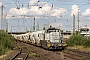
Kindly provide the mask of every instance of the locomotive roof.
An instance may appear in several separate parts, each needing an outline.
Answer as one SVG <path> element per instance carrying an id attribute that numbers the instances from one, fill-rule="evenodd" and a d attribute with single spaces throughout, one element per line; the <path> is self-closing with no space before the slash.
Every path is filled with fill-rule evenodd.
<path id="1" fill-rule="evenodd" d="M 46 30 L 59 30 L 61 29 L 55 28 L 49 28 Z"/>

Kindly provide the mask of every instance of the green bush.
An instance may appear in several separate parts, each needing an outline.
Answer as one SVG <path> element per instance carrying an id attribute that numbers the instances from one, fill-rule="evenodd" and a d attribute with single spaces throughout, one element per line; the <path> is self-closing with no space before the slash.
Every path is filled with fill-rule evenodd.
<path id="1" fill-rule="evenodd" d="M 90 47 L 90 38 L 89 36 L 86 40 L 86 42 L 85 40 L 83 46 L 88 47 Z"/>
<path id="2" fill-rule="evenodd" d="M 79 34 L 75 35 L 73 35 L 68 39 L 67 44 L 69 46 L 79 46 L 90 47 L 90 37 L 85 37 Z"/>
<path id="3" fill-rule="evenodd" d="M 79 46 L 83 45 L 85 40 L 87 39 L 82 36 L 83 35 L 77 34 L 77 35 L 73 35 L 68 39 L 67 44 L 69 46 L 74 46 L 79 45 Z"/>
<path id="4" fill-rule="evenodd" d="M 15 40 L 13 36 L 12 38 L 12 36 L 7 34 L 6 32 L 2 31 L 0 31 L 0 55 L 4 54 L 9 50 L 11 50 L 14 46 L 14 42 Z"/>
<path id="5" fill-rule="evenodd" d="M 0 44 L 0 55 L 5 54 L 5 49 L 4 45 Z"/>

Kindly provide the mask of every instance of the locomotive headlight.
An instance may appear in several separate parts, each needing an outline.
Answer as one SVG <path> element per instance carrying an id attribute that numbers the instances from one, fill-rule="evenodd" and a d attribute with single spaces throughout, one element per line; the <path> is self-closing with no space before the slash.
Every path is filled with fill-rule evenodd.
<path id="1" fill-rule="evenodd" d="M 58 46 L 61 46 L 61 44 L 58 44 Z"/>
<path id="2" fill-rule="evenodd" d="M 50 44 L 47 44 L 48 47 L 50 47 Z"/>
<path id="3" fill-rule="evenodd" d="M 51 46 L 54 46 L 52 43 Z"/>
<path id="4" fill-rule="evenodd" d="M 50 40 L 47 41 L 50 42 Z"/>

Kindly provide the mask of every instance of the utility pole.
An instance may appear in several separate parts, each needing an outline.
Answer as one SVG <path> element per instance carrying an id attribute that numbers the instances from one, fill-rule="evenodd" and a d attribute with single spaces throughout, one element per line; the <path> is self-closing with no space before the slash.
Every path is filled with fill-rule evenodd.
<path id="1" fill-rule="evenodd" d="M 34 19 L 34 24 L 33 29 L 35 32 L 35 16 Z"/>
<path id="2" fill-rule="evenodd" d="M 49 25 L 49 20 L 47 23 L 47 28 L 51 27 Z"/>
<path id="3" fill-rule="evenodd" d="M 79 8 L 78 11 L 78 34 L 79 32 L 79 21 L 80 23 L 79 16 Z"/>
<path id="4" fill-rule="evenodd" d="M 19 33 L 19 19 L 18 22 L 18 30 L 17 30 Z"/>
<path id="5" fill-rule="evenodd" d="M 6 19 L 7 14 L 5 15 L 3 15 L 3 10 L 4 6 L 2 4 L 1 9 L 1 30 L 5 30 L 4 31 L 8 32 L 8 23 Z"/>
<path id="6" fill-rule="evenodd" d="M 3 4 L 1 7 L 1 28 L 3 31 Z"/>
<path id="7" fill-rule="evenodd" d="M 6 21 L 6 31 L 8 34 L 8 21 Z"/>
<path id="8" fill-rule="evenodd" d="M 39 21 L 37 21 L 37 30 L 39 30 Z"/>
<path id="9" fill-rule="evenodd" d="M 56 20 L 55 18 L 55 22 L 56 24 Z"/>
<path id="10" fill-rule="evenodd" d="M 8 21 L 6 19 L 7 14 L 5 15 L 4 16 L 3 21 L 3 25 L 4 31 L 8 32 Z"/>
<path id="11" fill-rule="evenodd" d="M 75 15 L 73 13 L 73 35 L 75 35 Z"/>
<path id="12" fill-rule="evenodd" d="M 31 22 L 30 31 L 32 31 L 32 19 Z"/>
<path id="13" fill-rule="evenodd" d="M 12 25 L 11 27 L 11 36 L 12 34 Z"/>

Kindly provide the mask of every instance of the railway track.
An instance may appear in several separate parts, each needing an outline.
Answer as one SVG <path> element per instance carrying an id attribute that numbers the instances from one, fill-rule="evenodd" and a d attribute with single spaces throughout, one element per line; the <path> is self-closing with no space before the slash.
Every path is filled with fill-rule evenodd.
<path id="1" fill-rule="evenodd" d="M 72 49 L 65 49 L 69 51 L 70 52 L 61 52 L 63 51 L 53 52 L 59 55 L 61 59 L 62 60 L 69 60 L 67 59 L 72 60 L 90 60 L 90 52 L 82 52 L 78 50 Z M 53 60 L 49 58 L 48 58 L 48 60 Z M 44 54 L 43 56 L 45 57 Z M 36 45 L 35 44 L 35 46 L 36 46 Z M 38 47 L 38 46 L 37 45 L 37 47 Z M 38 54 L 39 54 L 39 53 L 38 52 Z M 48 55 L 49 55 L 49 54 L 48 53 Z M 47 56 L 46 57 L 47 59 Z"/>
<path id="2" fill-rule="evenodd" d="M 47 56 L 40 53 L 37 53 L 42 56 L 36 58 L 36 60 L 53 60 L 51 58 L 47 57 Z"/>
<path id="3" fill-rule="evenodd" d="M 22 49 L 20 49 L 17 53 L 17 54 L 13 56 L 10 60 L 26 60 L 28 56 L 28 55 L 25 51 L 24 53 Z"/>
<path id="4" fill-rule="evenodd" d="M 74 54 L 66 53 L 62 52 L 59 52 L 55 54 L 59 54 L 62 60 L 69 60 L 67 59 L 72 60 L 81 60 L 81 57 L 77 56 Z"/>
<path id="5" fill-rule="evenodd" d="M 70 49 L 66 49 L 69 51 L 67 52 L 63 51 L 65 52 L 61 51 L 49 51 L 42 48 L 38 47 L 34 45 L 24 43 L 21 45 L 25 45 L 24 44 L 28 46 L 32 46 L 31 47 L 29 47 L 33 49 L 33 47 L 35 51 L 38 51 L 34 53 L 39 54 L 39 56 L 37 56 L 36 55 L 35 60 L 53 60 L 55 59 L 58 60 L 56 59 L 61 60 L 84 60 L 82 59 L 89 60 L 90 58 L 90 53 L 87 53 L 76 50 Z M 10 60 L 20 60 L 18 59 L 26 60 L 24 58 L 27 56 L 21 57 L 19 57 L 24 55 L 23 54 L 25 55 L 26 53 L 25 52 L 21 53 L 23 52 L 19 52 L 23 50 L 20 50 L 18 53 L 20 53 L 16 55 Z M 28 58 L 27 60 L 29 60 Z M 19 54 L 20 54 L 21 55 L 19 55 Z"/>
<path id="6" fill-rule="evenodd" d="M 90 59 L 90 52 L 79 51 L 74 49 L 67 49 L 70 51 L 74 53 L 76 53 L 74 54 L 80 57 L 83 57 L 87 59 Z"/>
<path id="7" fill-rule="evenodd" d="M 61 59 L 68 60 L 66 59 L 75 60 L 84 60 L 82 59 L 86 60 L 90 60 L 90 53 L 82 52 L 77 50 L 69 49 L 68 48 L 69 52 L 55 52 L 55 53 L 60 55 L 61 57 Z"/>
<path id="8" fill-rule="evenodd" d="M 54 60 L 58 58 L 54 58 L 54 56 L 53 57 L 51 56 L 55 54 L 52 54 L 52 52 L 39 47 L 35 46 L 36 45 L 27 44 L 23 42 L 17 42 L 17 44 L 20 44 L 18 46 L 22 45 L 20 46 L 24 47 L 24 50 L 22 49 L 16 48 L 20 50 L 9 60 L 31 60 L 29 59 L 36 60 L 52 60 L 55 59 Z M 28 52 L 28 55 L 25 51 L 28 51 L 27 47 L 28 48 L 33 48 L 31 49 L 35 48 L 34 49 L 32 52 Z M 33 58 L 29 56 L 29 54 L 31 55 L 35 55 L 34 56 Z"/>

